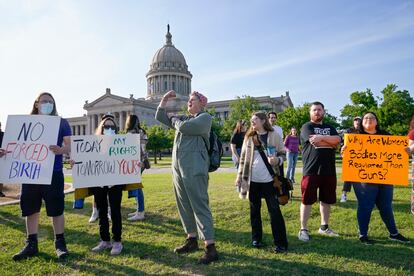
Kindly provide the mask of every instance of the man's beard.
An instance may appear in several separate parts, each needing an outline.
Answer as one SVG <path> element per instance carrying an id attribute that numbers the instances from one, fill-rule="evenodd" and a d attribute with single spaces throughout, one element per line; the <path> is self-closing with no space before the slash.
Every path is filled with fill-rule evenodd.
<path id="1" fill-rule="evenodd" d="M 323 115 L 321 116 L 315 116 L 315 115 L 311 117 L 312 121 L 313 122 L 318 123 L 322 122 L 322 121 L 324 117 Z"/>

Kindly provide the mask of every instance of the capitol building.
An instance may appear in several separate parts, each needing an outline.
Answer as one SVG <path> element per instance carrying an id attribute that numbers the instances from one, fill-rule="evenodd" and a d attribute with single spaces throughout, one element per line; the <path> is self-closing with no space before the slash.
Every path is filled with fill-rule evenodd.
<path id="1" fill-rule="evenodd" d="M 93 134 L 103 115 L 109 112 L 113 114 L 120 129 L 124 129 L 126 117 L 131 114 L 136 114 L 142 122 L 149 126 L 160 123 L 154 119 L 157 107 L 162 97 L 167 91 L 172 90 L 176 91 L 177 97 L 169 102 L 167 107 L 169 112 L 181 112 L 186 105 L 191 91 L 191 81 L 193 76 L 189 70 L 187 63 L 184 56 L 173 44 L 169 26 L 168 24 L 165 44 L 160 49 L 156 51 L 152 59 L 149 70 L 146 75 L 147 81 L 147 89 L 145 98 L 135 98 L 132 93 L 128 97 L 113 94 L 110 88 L 106 88 L 105 94 L 90 102 L 85 100 L 84 108 L 86 115 L 79 117 L 66 118 L 71 126 L 73 135 L 86 135 Z M 267 96 L 255 97 L 263 109 L 281 112 L 285 109 L 293 106 L 288 91 L 285 95 L 277 96 Z M 229 99 L 229 100 L 210 102 L 208 104 L 208 108 L 214 108 L 216 117 L 224 120 L 229 116 L 230 110 L 230 103 L 236 99 Z"/>

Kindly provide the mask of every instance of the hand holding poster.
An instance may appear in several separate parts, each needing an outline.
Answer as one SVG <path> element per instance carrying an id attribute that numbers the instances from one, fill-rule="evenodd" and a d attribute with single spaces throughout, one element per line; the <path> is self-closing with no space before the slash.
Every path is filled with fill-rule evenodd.
<path id="1" fill-rule="evenodd" d="M 73 188 L 95 187 L 117 185 L 132 183 L 139 183 L 141 180 L 140 155 L 140 139 L 138 134 L 127 134 L 125 135 L 98 135 L 76 136 L 71 136 L 71 159 L 75 162 L 72 170 Z"/>
<path id="2" fill-rule="evenodd" d="M 343 181 L 360 182 L 408 186 L 408 155 L 405 150 L 408 145 L 408 138 L 404 136 L 376 135 L 345 134 L 345 143 L 346 147 L 343 153 L 342 170 L 342 177 Z"/>
<path id="3" fill-rule="evenodd" d="M 57 116 L 33 115 L 8 115 L 6 128 L 2 144 L 2 148 L 6 153 L 0 160 L 0 183 L 14 183 L 37 184 L 50 185 L 53 171 L 55 155 L 49 148 L 50 145 L 56 145 L 61 118 Z"/>

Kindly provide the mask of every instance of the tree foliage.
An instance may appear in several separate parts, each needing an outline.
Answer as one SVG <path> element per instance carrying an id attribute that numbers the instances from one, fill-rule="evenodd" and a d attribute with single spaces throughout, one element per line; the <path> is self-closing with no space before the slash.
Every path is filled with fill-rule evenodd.
<path id="1" fill-rule="evenodd" d="M 281 113 L 278 114 L 277 124 L 282 127 L 284 133 L 287 135 L 292 127 L 296 127 L 299 132 L 302 125 L 310 121 L 309 108 L 310 110 L 310 103 L 306 103 L 301 106 L 295 107 L 291 107 L 286 109 Z M 337 122 L 337 118 L 325 111 L 325 116 L 323 122 L 331 125 L 336 128 L 340 126 Z"/>
<path id="2" fill-rule="evenodd" d="M 173 141 L 173 137 L 174 137 L 169 130 L 164 128 L 160 125 L 154 125 L 150 127 L 147 130 L 148 141 L 146 146 L 147 150 L 151 150 L 153 153 L 154 159 L 154 163 L 157 164 L 157 154 L 161 152 L 164 149 L 168 149 L 172 147 Z"/>
<path id="3" fill-rule="evenodd" d="M 352 103 L 345 105 L 341 111 L 342 123 L 342 128 L 349 128 L 352 124 L 352 118 L 356 116 L 361 116 L 368 111 L 372 111 L 377 114 L 381 128 L 395 135 L 406 135 L 409 128 L 409 120 L 414 114 L 414 101 L 407 90 L 397 90 L 397 85 L 393 84 L 388 84 L 381 92 L 381 96 L 376 99 L 370 89 L 361 92 L 357 91 L 352 93 L 350 97 Z"/>
<path id="4" fill-rule="evenodd" d="M 364 113 L 368 111 L 377 111 L 378 105 L 377 101 L 374 97 L 373 92 L 369 89 L 365 89 L 367 90 L 361 92 L 357 91 L 351 93 L 350 97 L 352 104 L 345 105 L 341 111 L 341 115 L 342 119 L 341 126 L 343 129 L 351 127 L 353 123 L 353 117 L 360 116 Z"/>
<path id="5" fill-rule="evenodd" d="M 245 120 L 246 122 L 250 122 L 251 117 L 253 113 L 257 111 L 266 111 L 260 105 L 257 99 L 251 96 L 243 95 L 245 96 L 235 98 L 237 99 L 230 103 L 230 113 L 228 117 L 224 122 L 221 136 L 224 141 L 229 141 L 238 120 Z"/>

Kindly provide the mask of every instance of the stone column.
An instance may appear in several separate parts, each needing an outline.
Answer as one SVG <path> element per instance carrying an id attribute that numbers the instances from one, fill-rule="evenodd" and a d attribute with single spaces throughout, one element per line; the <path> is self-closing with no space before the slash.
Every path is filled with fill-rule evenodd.
<path id="1" fill-rule="evenodd" d="M 94 114 L 92 115 L 91 116 L 91 134 L 94 134 L 95 133 L 96 125 L 96 115 Z"/>
<path id="2" fill-rule="evenodd" d="M 122 111 L 120 111 L 119 114 L 119 129 L 122 130 L 124 129 L 125 120 L 124 116 L 124 112 Z"/>

